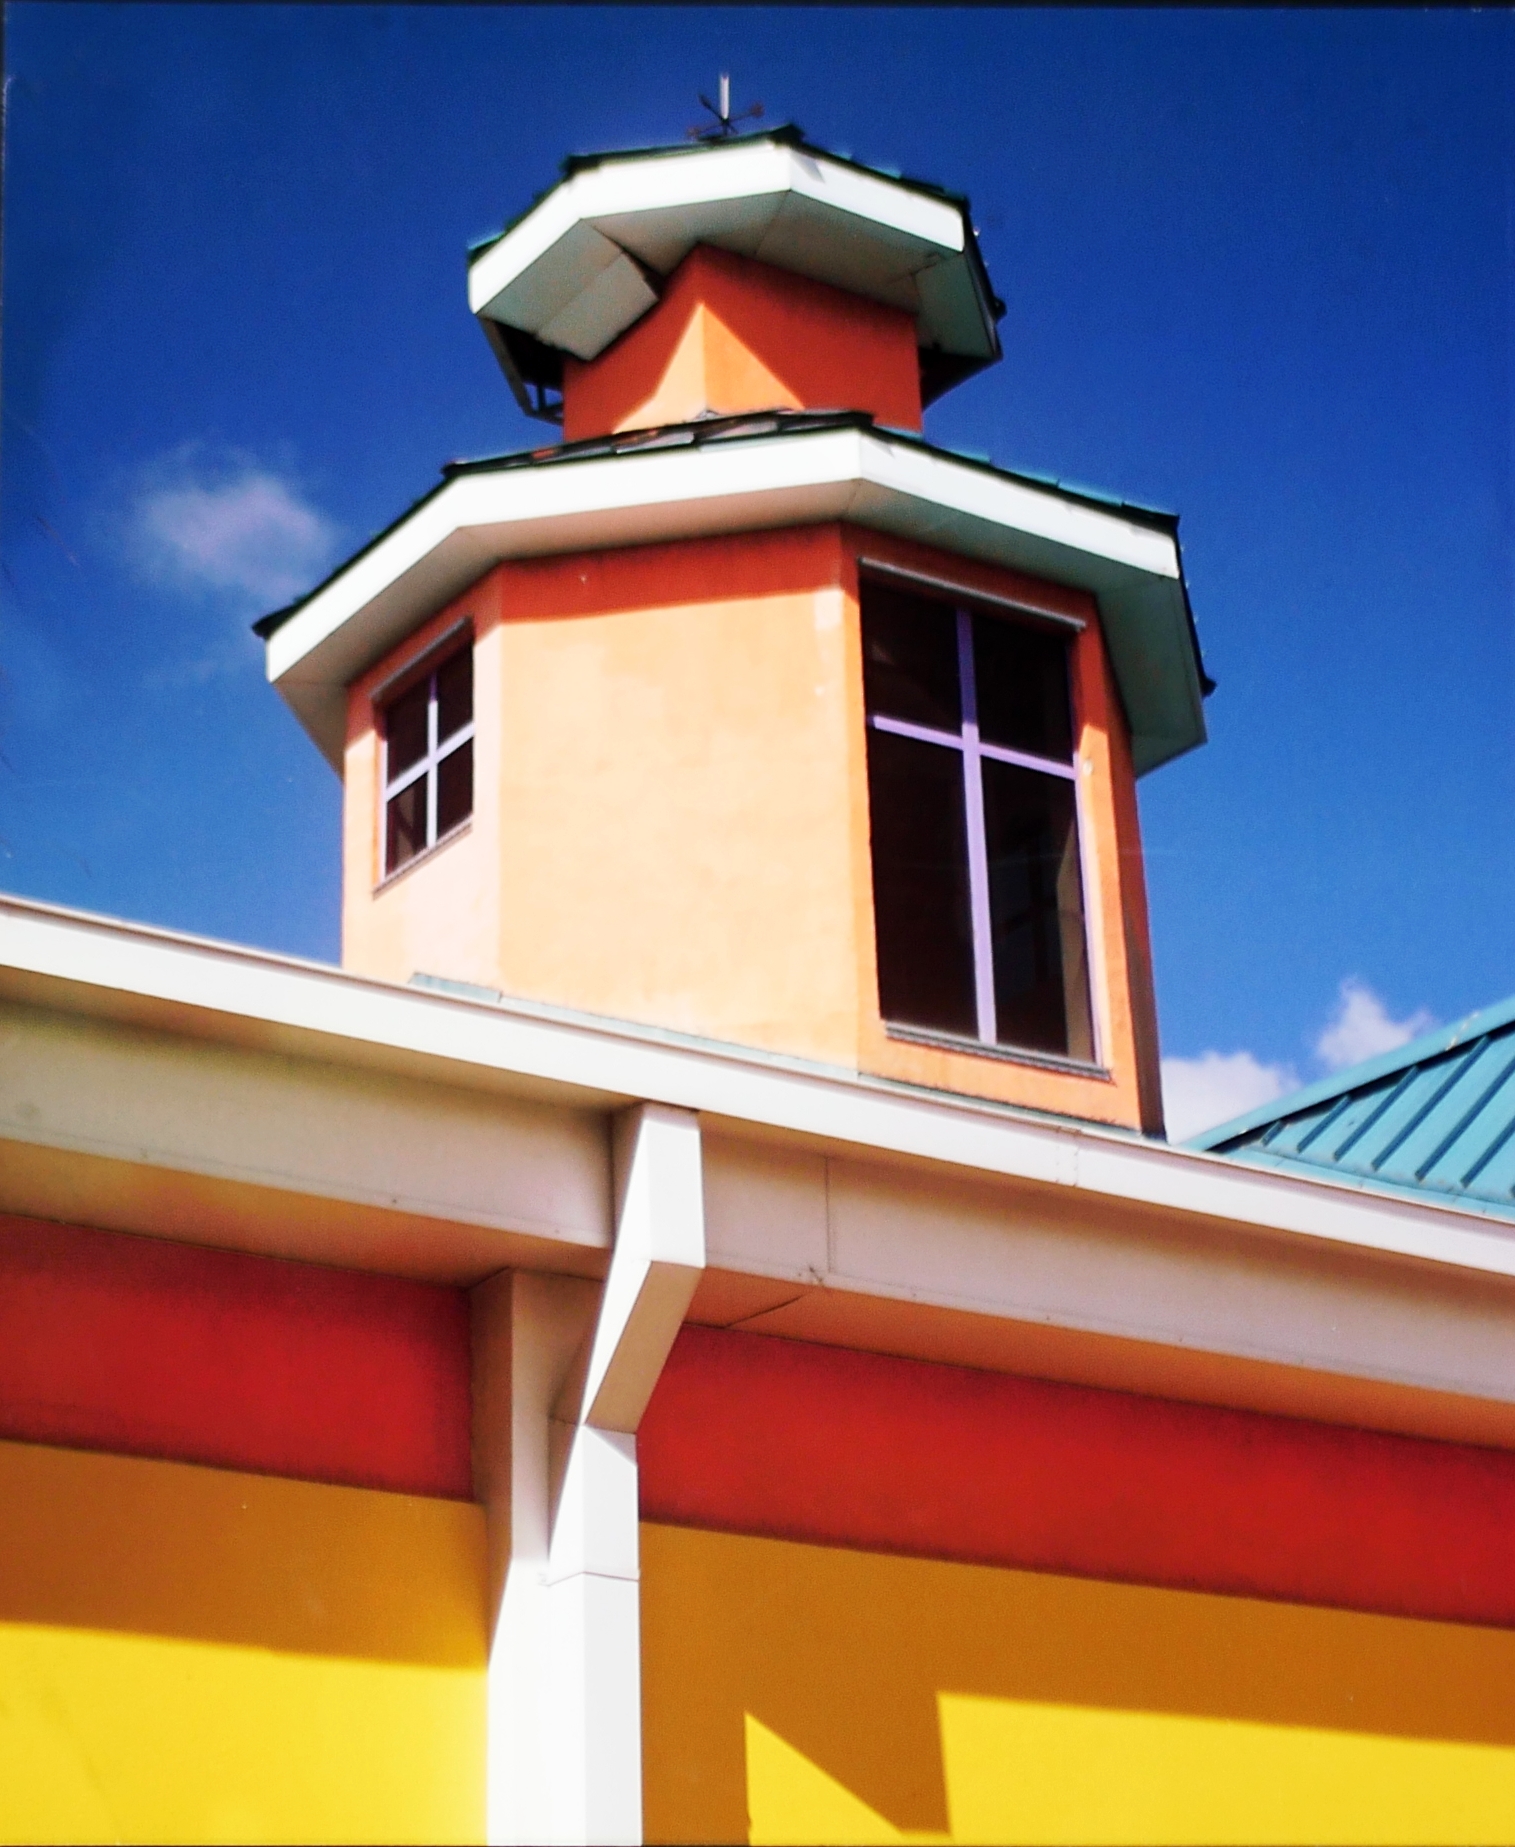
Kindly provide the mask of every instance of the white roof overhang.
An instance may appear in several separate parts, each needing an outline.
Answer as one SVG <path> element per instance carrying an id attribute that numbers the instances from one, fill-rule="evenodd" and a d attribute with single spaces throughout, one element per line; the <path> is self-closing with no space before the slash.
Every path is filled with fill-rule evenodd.
<path id="1" fill-rule="evenodd" d="M 1268 1171 L 1094 1125 L 920 1089 L 819 1064 L 520 1001 L 406 988 L 312 964 L 7 898 L 0 905 L 0 1163 L 0 1211 L 464 1284 L 506 1267 L 601 1275 L 612 1240 L 608 1114 L 645 1101 L 697 1114 L 707 1178 L 711 1319 L 738 1285 L 751 1328 L 781 1334 L 796 1300 L 811 1317 L 800 1338 L 1439 1436 L 1515 1446 L 1508 1350 L 1515 1317 L 1515 1246 L 1502 1228 L 1441 1198 L 1381 1197 L 1321 1175 Z M 788 1221 L 807 1184 L 851 1202 L 842 1256 L 795 1237 Z"/>
<path id="2" fill-rule="evenodd" d="M 216 1045 L 431 1082 L 453 1096 L 475 1090 L 596 1111 L 648 1100 L 698 1112 L 708 1119 L 1044 1185 L 1355 1250 L 1360 1254 L 1418 1261 L 1515 1281 L 1515 1244 L 1501 1227 L 1440 1197 L 1378 1196 L 1329 1176 L 1265 1169 L 1093 1123 L 1048 1117 L 1008 1105 L 919 1088 L 809 1061 L 528 1001 L 385 982 L 327 965 L 0 895 L 0 1004 L 111 1021 L 208 1047 Z M 19 1081 L 0 1090 L 0 1139 L 50 1134 Z M 118 1152 L 152 1158 L 123 1128 Z"/>
<path id="3" fill-rule="evenodd" d="M 993 310 L 970 252 L 962 208 L 945 199 L 792 145 L 761 141 L 607 162 L 575 173 L 469 265 L 469 302 L 474 314 L 520 330 L 585 361 L 594 358 L 656 303 L 654 279 L 669 275 L 697 244 L 714 245 L 905 310 L 916 318 L 919 345 L 986 361 L 999 353 Z"/>
<path id="4" fill-rule="evenodd" d="M 458 473 L 306 599 L 267 636 L 266 672 L 334 768 L 342 765 L 346 687 L 423 622 L 501 561 L 841 520 L 1088 591 L 1095 596 L 1130 727 L 1137 772 L 1147 771 L 1205 741 L 1201 680 L 1176 537 L 1171 532 L 913 443 L 853 427 L 579 457 Z"/>

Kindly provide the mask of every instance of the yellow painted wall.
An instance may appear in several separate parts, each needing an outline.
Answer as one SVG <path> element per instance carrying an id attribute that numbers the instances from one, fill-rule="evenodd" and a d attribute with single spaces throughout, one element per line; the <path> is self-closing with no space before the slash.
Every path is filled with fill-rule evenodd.
<path id="1" fill-rule="evenodd" d="M 641 1532 L 646 1833 L 650 1841 L 850 1842 L 1508 1842 L 1515 1839 L 1515 1633 L 647 1526 Z"/>
<path id="2" fill-rule="evenodd" d="M 465 1841 L 482 1839 L 484 1780 L 483 1521 L 474 1505 L 0 1442 L 0 1839 L 11 1841 Z"/>

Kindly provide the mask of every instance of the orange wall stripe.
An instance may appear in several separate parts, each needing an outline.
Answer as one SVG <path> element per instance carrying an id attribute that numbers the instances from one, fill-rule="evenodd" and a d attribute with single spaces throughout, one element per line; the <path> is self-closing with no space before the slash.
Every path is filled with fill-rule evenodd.
<path id="1" fill-rule="evenodd" d="M 471 1497 L 469 1308 L 462 1290 L 20 1218 L 0 1217 L 0 1437 L 179 1460 L 326 1482 L 464 1499 Z"/>
<path id="2" fill-rule="evenodd" d="M 857 1548 L 1459 1621 L 1515 1627 L 1515 1454 L 985 1372 L 725 1330 L 684 1327 L 638 1435 L 644 1520 Z"/>
<path id="3" fill-rule="evenodd" d="M 921 427 L 920 371 L 914 318 L 909 312 L 732 252 L 699 244 L 668 279 L 658 304 L 598 357 L 586 363 L 569 356 L 563 369 L 564 440 L 571 442 L 621 429 L 684 421 L 709 411 L 725 414 L 780 408 L 845 408 L 869 411 L 882 423 L 918 431 Z"/>

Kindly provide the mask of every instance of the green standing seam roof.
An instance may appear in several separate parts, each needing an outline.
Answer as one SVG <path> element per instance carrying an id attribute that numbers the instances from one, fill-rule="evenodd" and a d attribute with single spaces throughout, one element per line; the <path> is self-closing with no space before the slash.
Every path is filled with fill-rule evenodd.
<path id="1" fill-rule="evenodd" d="M 1228 1155 L 1250 1164 L 1321 1174 L 1370 1190 L 1441 1199 L 1460 1208 L 1515 1222 L 1515 998 L 1509 999 L 1188 1140 L 1187 1147 Z"/>

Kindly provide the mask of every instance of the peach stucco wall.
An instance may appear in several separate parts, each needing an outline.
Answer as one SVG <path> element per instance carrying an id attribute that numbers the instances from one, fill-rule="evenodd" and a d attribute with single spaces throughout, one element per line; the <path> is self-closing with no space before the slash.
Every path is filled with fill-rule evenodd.
<path id="1" fill-rule="evenodd" d="M 912 1082 L 1130 1126 L 1157 1127 L 1156 1042 L 1139 837 L 1127 742 L 1092 603 L 1084 594 L 835 524 L 502 564 L 352 688 L 348 761 L 344 964 L 401 981 L 418 969 L 576 1008 L 802 1056 Z M 894 1038 L 878 1017 L 857 576 L 861 556 L 1087 620 L 1074 659 L 1094 985 L 1104 1076 Z M 476 798 L 472 830 L 378 888 L 378 800 L 372 690 L 465 614 L 476 640 Z"/>
<path id="2" fill-rule="evenodd" d="M 921 429 L 919 365 L 914 321 L 909 314 L 751 259 L 700 245 L 679 266 L 657 306 L 593 362 L 565 361 L 563 430 L 566 440 L 750 410 L 816 408 L 869 410 L 882 424 Z"/>
<path id="3" fill-rule="evenodd" d="M 697 1033 L 829 1059 L 845 1058 L 857 1035 L 853 895 L 845 878 L 851 810 L 843 688 L 846 658 L 837 532 L 828 529 L 669 546 L 507 567 L 497 576 L 503 669 L 502 863 L 510 900 L 501 913 L 500 964 L 508 989 Z"/>

